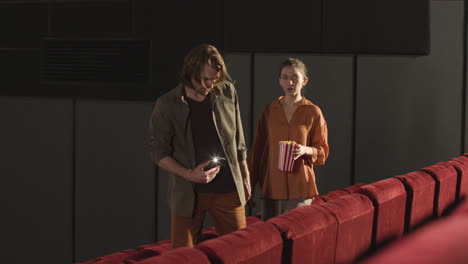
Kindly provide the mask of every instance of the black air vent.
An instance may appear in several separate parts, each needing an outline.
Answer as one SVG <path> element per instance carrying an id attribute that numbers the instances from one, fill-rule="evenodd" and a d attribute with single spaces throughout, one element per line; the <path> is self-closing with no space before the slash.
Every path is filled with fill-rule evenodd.
<path id="1" fill-rule="evenodd" d="M 99 83 L 147 83 L 149 74 L 150 41 L 122 39 L 116 40 L 94 40 L 45 39 L 43 43 L 41 75 L 41 82 L 48 82 Z"/>

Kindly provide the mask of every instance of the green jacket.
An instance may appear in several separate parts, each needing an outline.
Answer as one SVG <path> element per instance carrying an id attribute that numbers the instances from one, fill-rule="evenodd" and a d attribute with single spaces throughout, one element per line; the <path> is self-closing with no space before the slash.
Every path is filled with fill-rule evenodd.
<path id="1" fill-rule="evenodd" d="M 170 156 L 187 169 L 192 169 L 200 164 L 196 164 L 194 146 L 189 118 L 189 107 L 185 97 L 184 85 L 179 85 L 157 99 L 150 121 L 150 136 L 153 161 L 157 164 L 163 157 Z M 245 206 L 245 199 L 243 183 L 239 162 L 246 160 L 247 153 L 240 114 L 237 93 L 232 83 L 227 82 L 220 87 L 215 87 L 210 93 L 212 104 L 213 118 L 217 132 L 232 173 L 241 204 Z M 180 216 L 191 217 L 194 209 L 195 199 L 194 184 L 178 176 L 170 175 L 168 186 L 168 200 L 171 213 Z"/>

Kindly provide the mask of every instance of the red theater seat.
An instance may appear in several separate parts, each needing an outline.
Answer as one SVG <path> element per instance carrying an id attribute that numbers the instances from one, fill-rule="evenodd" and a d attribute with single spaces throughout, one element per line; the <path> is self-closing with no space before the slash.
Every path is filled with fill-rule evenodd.
<path id="1" fill-rule="evenodd" d="M 155 243 L 141 246 L 137 248 L 137 252 L 125 258 L 123 261 L 124 264 L 133 264 L 138 263 L 143 260 L 151 257 L 158 256 L 162 254 L 171 250 L 171 241 L 169 240 L 166 240 Z"/>
<path id="2" fill-rule="evenodd" d="M 458 173 L 458 179 L 457 194 L 458 198 L 461 198 L 468 197 L 468 157 L 464 156 L 460 156 L 443 163 L 449 164 L 455 167 Z"/>
<path id="3" fill-rule="evenodd" d="M 321 205 L 319 205 L 330 211 L 336 218 L 338 223 L 337 236 L 335 259 L 335 263 L 353 263 L 360 256 L 368 251 L 371 245 L 373 220 L 374 214 L 374 208 L 370 199 L 366 196 L 361 194 L 356 193 L 337 198 Z"/>
<path id="4" fill-rule="evenodd" d="M 136 249 L 125 250 L 121 252 L 118 252 L 101 257 L 96 258 L 92 260 L 75 264 L 132 264 L 139 263 L 143 260 L 156 256 L 158 256 L 166 252 L 170 251 L 171 247 L 171 240 L 164 240 L 154 243 L 140 246 Z M 219 236 L 216 231 L 215 227 L 210 227 L 204 229 L 202 233 L 202 242 Z M 257 222 L 262 222 L 259 218 L 251 216 L 246 218 L 246 224 L 250 225 Z"/>
<path id="5" fill-rule="evenodd" d="M 466 199 L 464 199 L 459 202 L 454 209 L 450 214 L 452 216 L 468 216 L 468 200 Z"/>
<path id="6" fill-rule="evenodd" d="M 438 163 L 431 166 L 420 169 L 420 171 L 424 171 L 430 175 L 435 179 L 436 183 L 435 202 L 435 206 L 434 211 L 437 216 L 441 216 L 455 202 L 457 193 L 457 179 L 458 177 L 456 169 L 452 166 L 448 166 L 442 163 Z"/>
<path id="7" fill-rule="evenodd" d="M 354 193 L 360 189 L 360 187 L 365 185 L 365 183 L 357 183 L 353 185 L 345 188 L 343 188 L 326 193 L 326 194 L 315 197 L 312 203 L 314 205 L 318 205 L 328 201 L 342 196 L 345 195 Z"/>
<path id="8" fill-rule="evenodd" d="M 345 195 L 348 195 L 349 193 L 348 191 L 342 190 L 337 190 L 331 191 L 327 193 L 326 194 L 321 196 L 323 200 L 328 202 L 329 201 Z"/>
<path id="9" fill-rule="evenodd" d="M 444 263 L 457 264 L 461 264 L 468 263 L 468 252 L 467 248 L 468 242 L 468 217 L 443 217 L 430 223 L 407 235 L 397 242 L 392 244 L 373 255 L 359 263 L 363 264 L 440 264 Z"/>
<path id="10" fill-rule="evenodd" d="M 398 176 L 395 177 L 403 182 L 407 191 L 407 202 L 406 211 L 405 230 L 409 231 L 429 220 L 433 218 L 434 214 L 435 186 L 435 180 L 427 173 L 420 171 L 413 172 Z"/>
<path id="11" fill-rule="evenodd" d="M 361 187 L 367 185 L 364 183 L 357 183 L 355 184 L 345 188 L 339 189 L 342 190 L 343 190 L 350 194 L 357 192 Z"/>
<path id="12" fill-rule="evenodd" d="M 138 262 L 138 264 L 183 264 L 181 263 L 188 264 L 210 264 L 208 257 L 204 253 L 199 250 L 195 248 L 182 247 L 168 252 L 161 255 L 145 259 L 145 260 Z"/>
<path id="13" fill-rule="evenodd" d="M 220 237 L 203 242 L 194 247 L 205 253 L 212 263 L 223 263 L 228 264 L 241 263 L 246 264 L 250 263 L 254 264 L 263 263 L 267 263 L 272 264 L 277 263 L 281 263 L 281 259 L 283 243 L 280 233 L 274 225 L 264 222 L 259 222 L 248 226 L 244 229 L 233 232 Z"/>
<path id="14" fill-rule="evenodd" d="M 270 219 L 266 223 L 271 223 L 279 229 L 285 239 L 284 243 L 283 258 L 283 263 L 334 263 L 336 245 L 337 229 L 337 221 L 335 216 L 328 210 L 320 206 L 314 205 L 312 206 L 305 206 L 297 208 L 284 214 Z"/>
<path id="15" fill-rule="evenodd" d="M 141 245 L 137 248 L 135 249 L 138 251 L 145 249 L 154 247 L 156 246 L 160 246 L 164 248 L 168 246 L 166 245 L 171 243 L 171 240 L 163 240 L 154 243 Z"/>
<path id="16" fill-rule="evenodd" d="M 363 186 L 358 192 L 367 196 L 372 200 L 375 209 L 374 222 L 374 229 L 372 241 L 374 246 L 378 246 L 384 243 L 399 237 L 403 235 L 405 224 L 405 218 L 407 195 L 405 188 L 402 182 L 395 178 L 390 178 Z"/>
<path id="17" fill-rule="evenodd" d="M 134 254 L 138 251 L 133 249 L 127 249 L 129 250 L 124 250 L 120 252 L 117 252 L 100 257 L 94 259 L 86 262 L 83 262 L 83 264 L 121 264 L 123 260 L 129 256 Z"/>
<path id="18" fill-rule="evenodd" d="M 318 205 L 326 202 L 326 200 L 321 196 L 316 196 L 312 202 L 312 205 Z"/>
<path id="19" fill-rule="evenodd" d="M 219 235 L 217 232 L 215 227 L 213 226 L 214 227 L 209 227 L 204 229 L 202 233 L 201 240 L 201 242 L 214 238 L 219 237 Z M 258 222 L 262 222 L 261 217 L 261 213 L 258 213 L 258 216 L 252 216 L 246 217 L 246 224 L 247 226 Z"/>

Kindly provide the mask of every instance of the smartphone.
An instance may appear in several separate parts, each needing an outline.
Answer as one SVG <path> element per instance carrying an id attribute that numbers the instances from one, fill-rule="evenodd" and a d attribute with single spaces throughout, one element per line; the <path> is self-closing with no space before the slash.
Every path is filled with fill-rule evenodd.
<path id="1" fill-rule="evenodd" d="M 205 171 L 207 171 L 219 165 L 219 163 L 220 162 L 211 160 L 209 164 L 210 165 L 208 165 L 202 169 Z"/>
<path id="2" fill-rule="evenodd" d="M 207 166 L 202 169 L 205 171 L 207 171 L 217 166 L 221 166 L 222 164 L 221 165 L 222 160 L 226 160 L 224 158 L 216 157 L 217 158 L 213 158 Z"/>

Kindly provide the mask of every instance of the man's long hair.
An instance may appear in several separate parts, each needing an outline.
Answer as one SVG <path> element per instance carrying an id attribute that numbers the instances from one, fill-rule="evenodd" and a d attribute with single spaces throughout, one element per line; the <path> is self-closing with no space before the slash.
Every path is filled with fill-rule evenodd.
<path id="1" fill-rule="evenodd" d="M 186 56 L 184 60 L 180 81 L 184 85 L 193 88 L 192 82 L 192 78 L 199 82 L 202 86 L 206 86 L 202 80 L 202 73 L 204 65 L 208 64 L 218 72 L 220 73 L 219 79 L 215 83 L 216 86 L 222 85 L 227 81 L 232 81 L 228 73 L 223 59 L 220 53 L 214 46 L 206 44 L 202 44 L 193 48 L 192 48 Z"/>

